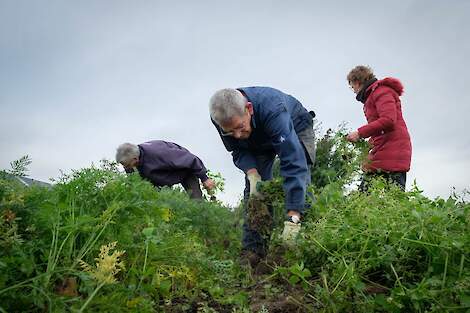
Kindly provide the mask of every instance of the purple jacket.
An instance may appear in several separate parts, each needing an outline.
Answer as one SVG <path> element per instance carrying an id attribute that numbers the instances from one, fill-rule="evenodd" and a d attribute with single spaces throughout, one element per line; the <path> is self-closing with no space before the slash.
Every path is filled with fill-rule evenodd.
<path id="1" fill-rule="evenodd" d="M 202 161 L 196 156 L 191 153 L 186 149 L 174 143 L 158 140 L 154 140 L 138 145 L 140 151 L 139 164 L 137 167 L 139 173 L 142 177 L 147 179 L 156 186 L 169 186 L 180 183 L 190 175 L 194 175 L 203 181 L 207 179 L 206 169 Z"/>

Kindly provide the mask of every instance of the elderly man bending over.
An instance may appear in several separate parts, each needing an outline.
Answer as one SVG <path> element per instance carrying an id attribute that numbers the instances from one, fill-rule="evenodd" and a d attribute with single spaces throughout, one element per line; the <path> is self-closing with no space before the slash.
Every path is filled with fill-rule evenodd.
<path id="1" fill-rule="evenodd" d="M 154 140 L 137 145 L 129 143 L 122 144 L 117 148 L 116 157 L 116 161 L 122 165 L 127 173 L 137 170 L 142 177 L 148 180 L 157 187 L 168 186 L 181 183 L 191 198 L 202 199 L 202 194 L 199 182 L 199 178 L 206 189 L 210 190 L 214 188 L 215 184 L 207 175 L 207 171 L 203 163 L 198 157 L 191 153 L 186 149 L 174 143 L 158 140 Z"/>
<path id="2" fill-rule="evenodd" d="M 245 173 L 245 187 L 244 198 L 246 203 L 249 197 L 257 194 L 256 183 L 272 179 L 272 171 L 275 155 L 279 155 L 281 175 L 284 179 L 283 186 L 285 193 L 286 220 L 283 235 L 284 239 L 292 239 L 301 227 L 299 223 L 307 208 L 306 201 L 306 189 L 311 180 L 310 169 L 315 160 L 315 144 L 313 126 L 313 112 L 309 113 L 297 99 L 276 89 L 265 87 L 248 87 L 235 89 L 223 89 L 216 92 L 210 100 L 209 108 L 212 121 L 216 127 L 227 150 L 232 153 L 234 165 Z M 245 218 L 243 229 L 243 250 L 252 265 L 257 259 L 254 253 L 260 258 L 264 256 L 266 249 L 266 239 L 248 225 Z"/>

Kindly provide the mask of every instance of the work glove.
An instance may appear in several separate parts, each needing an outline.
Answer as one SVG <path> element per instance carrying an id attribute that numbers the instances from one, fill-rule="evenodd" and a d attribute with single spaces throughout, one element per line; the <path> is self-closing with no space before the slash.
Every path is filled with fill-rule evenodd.
<path id="1" fill-rule="evenodd" d="M 261 182 L 261 176 L 256 172 L 252 172 L 246 175 L 249 181 L 250 187 L 250 197 L 254 196 L 259 198 L 261 195 L 259 191 L 258 192 L 257 184 Z"/>
<path id="2" fill-rule="evenodd" d="M 284 227 L 282 235 L 282 240 L 288 244 L 292 244 L 296 238 L 301 228 L 301 225 L 299 217 L 295 216 L 291 216 L 288 220 L 284 222 Z"/>

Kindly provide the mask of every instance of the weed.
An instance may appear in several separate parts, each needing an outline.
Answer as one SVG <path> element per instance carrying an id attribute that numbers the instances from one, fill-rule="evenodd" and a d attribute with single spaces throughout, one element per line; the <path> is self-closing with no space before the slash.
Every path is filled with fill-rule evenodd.
<path id="1" fill-rule="evenodd" d="M 267 263 L 270 268 L 266 276 L 247 271 L 238 265 L 241 232 L 240 213 L 224 206 L 219 201 L 192 201 L 182 192 L 168 188 L 157 190 L 137 174 L 125 175 L 118 170 L 115 163 L 107 161 L 60 176 L 49 189 L 39 186 L 27 187 L 11 177 L 11 173 L 25 175 L 30 160 L 26 157 L 12 163 L 12 169 L 0 173 L 0 312 L 59 312 L 76 311 L 105 312 L 295 312 L 449 312 L 464 311 L 470 309 L 470 204 L 456 194 L 447 199 L 428 199 L 416 185 L 408 192 L 404 192 L 380 179 L 373 181 L 367 194 L 355 191 L 354 184 L 361 173 L 361 157 L 368 146 L 364 141 L 357 147 L 344 140 L 345 128 L 329 131 L 317 141 L 317 163 L 312 172 L 312 185 L 308 188 L 317 198 L 302 222 L 302 229 L 294 246 L 287 249 L 278 241 L 277 235 L 284 219 L 284 197 L 281 178 L 277 177 L 261 186 L 265 209 L 255 220 L 266 220 L 266 210 L 273 210 L 267 237 L 273 226 Z M 221 175 L 215 175 L 219 189 L 223 188 Z M 82 261 L 95 259 L 95 265 Z M 120 251 L 114 250 L 118 241 Z"/>

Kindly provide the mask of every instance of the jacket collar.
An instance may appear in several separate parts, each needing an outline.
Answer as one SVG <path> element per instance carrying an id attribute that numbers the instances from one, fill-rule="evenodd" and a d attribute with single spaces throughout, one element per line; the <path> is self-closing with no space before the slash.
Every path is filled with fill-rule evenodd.
<path id="1" fill-rule="evenodd" d="M 144 149 L 139 145 L 138 145 L 140 153 L 139 154 L 139 162 L 137 166 L 137 170 L 140 172 L 142 171 L 144 162 Z"/>
<path id="2" fill-rule="evenodd" d="M 365 104 L 366 101 L 368 97 L 371 92 L 371 90 L 368 90 L 371 85 L 377 81 L 376 77 L 365 82 L 363 87 L 362 88 L 358 93 L 356 96 L 356 100 Z"/>
<path id="3" fill-rule="evenodd" d="M 237 88 L 237 90 L 241 92 L 244 97 L 250 102 L 252 103 L 253 107 L 253 115 L 251 115 L 251 125 L 253 129 L 256 129 L 257 125 L 256 126 L 255 111 L 254 106 L 252 101 L 249 98 L 245 91 L 241 88 Z"/>
<path id="4" fill-rule="evenodd" d="M 256 121 L 254 112 L 253 110 L 253 115 L 251 117 L 251 125 L 253 129 L 256 129 L 257 125 L 256 126 Z"/>

